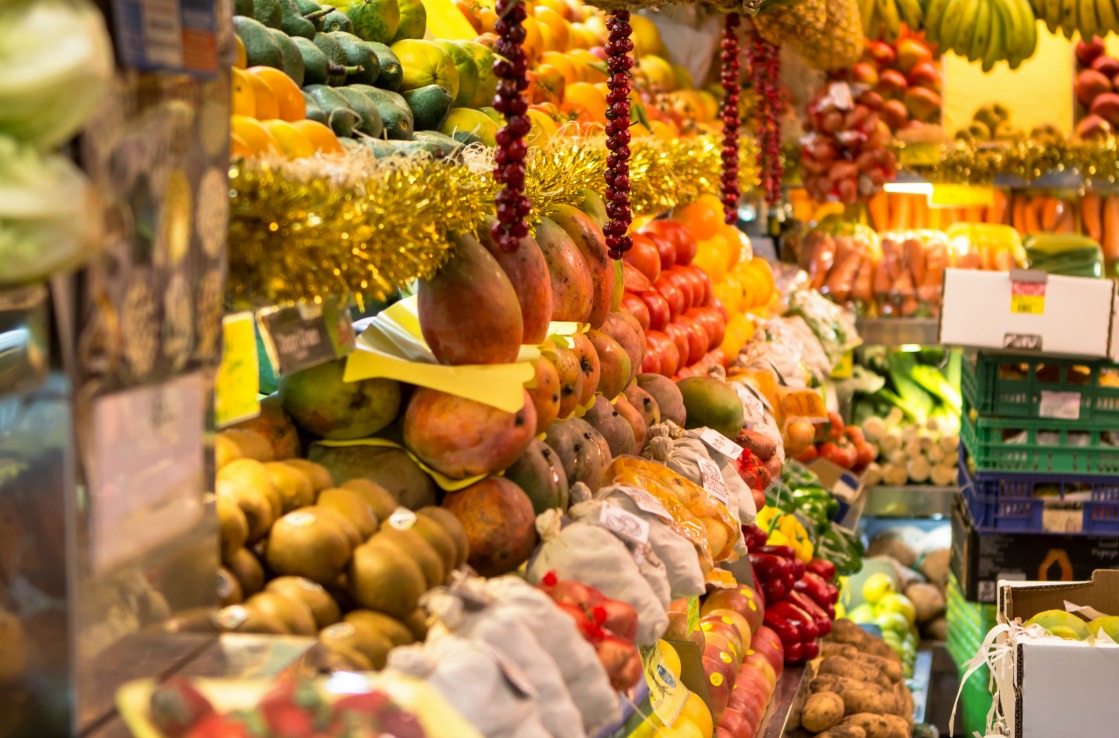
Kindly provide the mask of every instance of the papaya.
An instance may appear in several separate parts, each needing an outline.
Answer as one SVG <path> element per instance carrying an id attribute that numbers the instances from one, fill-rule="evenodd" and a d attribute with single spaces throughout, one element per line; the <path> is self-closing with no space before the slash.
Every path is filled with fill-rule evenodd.
<path id="1" fill-rule="evenodd" d="M 642 414 L 630 403 L 625 394 L 617 396 L 613 404 L 614 410 L 620 414 L 630 425 L 634 435 L 634 454 L 640 454 L 644 448 L 647 438 L 647 431 L 648 427 Z"/>
<path id="2" fill-rule="evenodd" d="M 453 104 L 453 100 L 442 87 L 433 84 L 404 92 L 403 97 L 412 111 L 415 129 L 419 131 L 439 131 L 442 127 Z"/>
<path id="3" fill-rule="evenodd" d="M 428 466 L 454 479 L 497 472 L 510 466 L 523 452 L 535 434 L 536 424 L 535 410 L 528 393 L 524 392 L 524 407 L 514 414 L 482 403 L 424 387 L 418 387 L 410 400 L 404 418 L 404 438 L 406 446 Z"/>
<path id="4" fill-rule="evenodd" d="M 518 248 L 512 252 L 503 251 L 492 239 L 491 230 L 497 219 L 491 217 L 484 220 L 479 230 L 479 240 L 497 261 L 509 279 L 516 293 L 521 310 L 524 329 L 523 342 L 529 344 L 538 344 L 545 340 L 553 310 L 551 284 L 547 262 L 536 240 L 530 236 L 520 239 Z"/>
<path id="5" fill-rule="evenodd" d="M 418 312 L 422 333 L 437 361 L 444 365 L 513 363 L 519 353 L 524 329 L 521 311 L 516 292 L 500 265 L 476 239 L 466 234 L 458 234 L 450 236 L 455 255 L 432 279 L 420 282 L 418 293 Z"/>
<path id="6" fill-rule="evenodd" d="M 548 430 L 545 441 L 556 453 L 567 477 L 569 485 L 578 482 L 584 482 L 593 492 L 601 487 L 604 481 L 605 470 L 612 460 L 608 445 L 600 433 L 592 426 L 580 418 L 572 418 L 555 424 Z"/>
<path id="7" fill-rule="evenodd" d="M 646 347 L 646 339 L 645 334 L 638 320 L 631 314 L 627 312 L 611 312 L 601 327 L 601 331 L 615 340 L 624 349 L 630 360 L 631 370 L 631 375 L 626 381 L 627 387 L 639 371 L 644 358 Z"/>
<path id="8" fill-rule="evenodd" d="M 584 377 L 578 356 L 573 350 L 563 346 L 557 346 L 551 355 L 556 369 L 560 388 L 560 396 L 559 417 L 567 418 L 582 401 Z"/>
<path id="9" fill-rule="evenodd" d="M 586 336 L 597 354 L 600 368 L 598 391 L 608 399 L 612 400 L 624 391 L 625 387 L 629 384 L 633 371 L 630 357 L 619 343 L 602 331 L 592 329 Z"/>
<path id="10" fill-rule="evenodd" d="M 587 334 L 579 333 L 573 336 L 573 350 L 579 363 L 580 369 L 583 375 L 582 392 L 578 402 L 579 406 L 585 406 L 590 403 L 599 387 L 601 375 L 601 366 L 599 356 L 593 344 Z"/>
<path id="11" fill-rule="evenodd" d="M 536 360 L 534 380 L 531 387 L 526 388 L 536 412 L 536 434 L 543 433 L 558 417 L 561 404 L 561 390 L 559 376 L 555 365 L 546 356 L 542 355 Z"/>
<path id="12" fill-rule="evenodd" d="M 635 438 L 633 430 L 628 420 L 617 411 L 608 399 L 602 395 L 597 395 L 594 404 L 582 418 L 593 427 L 604 437 L 608 445 L 612 456 L 629 455 L 635 453 Z"/>
<path id="13" fill-rule="evenodd" d="M 396 33 L 400 22 L 400 10 L 398 0 L 348 0 L 338 4 L 338 9 L 343 11 L 349 18 L 352 24 L 354 33 L 363 40 L 384 43 L 390 42 Z"/>
<path id="14" fill-rule="evenodd" d="M 681 390 L 671 379 L 658 374 L 642 373 L 637 376 L 636 380 L 640 388 L 650 394 L 656 403 L 661 421 L 670 420 L 679 426 L 684 427 L 687 414 Z"/>
<path id="15" fill-rule="evenodd" d="M 705 376 L 683 378 L 676 384 L 682 396 L 686 412 L 685 428 L 695 428 L 710 427 L 730 438 L 734 438 L 741 432 L 744 421 L 744 414 L 742 402 L 733 388 L 722 380 Z"/>
<path id="16" fill-rule="evenodd" d="M 521 456 L 505 473 L 505 478 L 515 483 L 527 494 L 533 505 L 534 511 L 538 515 L 549 509 L 556 508 L 566 511 L 569 503 L 569 487 L 565 471 L 555 451 L 541 440 L 535 438 Z"/>
<path id="17" fill-rule="evenodd" d="M 395 419 L 401 403 L 400 385 L 395 381 L 381 378 L 347 382 L 343 380 L 345 360 L 339 359 L 285 376 L 280 383 L 279 396 L 282 406 L 300 428 L 323 438 L 338 440 L 361 438 L 377 433 Z"/>
<path id="18" fill-rule="evenodd" d="M 615 280 L 614 262 L 609 257 L 603 232 L 590 216 L 571 205 L 562 204 L 553 207 L 549 212 L 549 217 L 571 237 L 583 260 L 590 275 L 593 287 L 592 300 L 592 308 L 587 321 L 595 328 L 599 327 L 605 320 L 611 309 Z"/>
<path id="19" fill-rule="evenodd" d="M 552 321 L 563 321 L 587 322 L 592 310 L 594 286 L 591 279 L 591 274 L 570 235 L 555 222 L 546 217 L 538 224 L 535 236 L 547 263 L 552 291 Z"/>
<path id="20" fill-rule="evenodd" d="M 495 577 L 515 570 L 529 558 L 537 544 L 537 537 L 533 504 L 523 490 L 510 480 L 498 477 L 489 477 L 459 491 L 448 493 L 442 505 L 457 517 L 465 530 L 469 543 L 468 563 L 483 577 Z"/>

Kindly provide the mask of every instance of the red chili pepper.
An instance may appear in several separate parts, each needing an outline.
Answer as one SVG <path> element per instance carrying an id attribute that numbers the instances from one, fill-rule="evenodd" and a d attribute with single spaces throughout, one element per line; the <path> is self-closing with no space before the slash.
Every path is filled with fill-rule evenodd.
<path id="1" fill-rule="evenodd" d="M 794 664 L 803 661 L 805 657 L 804 645 L 800 643 L 793 643 L 785 646 L 785 664 Z"/>
<path id="2" fill-rule="evenodd" d="M 836 566 L 829 561 L 818 558 L 813 558 L 806 566 L 807 570 L 821 577 L 829 582 L 834 581 L 837 574 Z"/>
<path id="3" fill-rule="evenodd" d="M 792 591 L 786 595 L 786 601 L 790 602 L 806 612 L 812 619 L 816 627 L 820 637 L 826 636 L 832 630 L 831 620 L 823 609 L 819 606 L 808 596 L 802 592 Z"/>
<path id="4" fill-rule="evenodd" d="M 790 647 L 801 644 L 801 634 L 796 624 L 777 612 L 774 605 L 766 609 L 763 619 L 764 624 L 776 633 L 786 649 L 786 656 Z"/>
<path id="5" fill-rule="evenodd" d="M 824 608 L 834 604 L 829 591 L 829 585 L 825 580 L 816 574 L 810 571 L 806 571 L 802 577 L 794 583 L 794 590 L 805 594 L 813 600 L 819 607 Z"/>
<path id="6" fill-rule="evenodd" d="M 798 558 L 794 558 L 791 562 L 793 571 L 794 581 L 798 580 L 803 577 L 806 572 L 805 563 Z"/>

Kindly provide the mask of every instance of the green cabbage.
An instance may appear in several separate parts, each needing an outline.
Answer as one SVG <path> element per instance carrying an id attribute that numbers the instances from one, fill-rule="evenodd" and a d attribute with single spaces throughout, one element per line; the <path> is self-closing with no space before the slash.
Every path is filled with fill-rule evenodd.
<path id="1" fill-rule="evenodd" d="M 0 136 L 0 285 L 13 285 L 40 279 L 58 270 L 74 266 L 81 261 L 97 238 L 100 220 L 95 210 L 94 194 L 83 172 L 66 157 L 55 154 L 45 154 L 12 139 Z"/>
<path id="2" fill-rule="evenodd" d="M 113 58 L 111 42 L 101 13 L 87 0 L 0 0 L 0 133 L 25 141 L 43 150 L 54 148 L 75 135 L 104 94 L 113 73 Z"/>

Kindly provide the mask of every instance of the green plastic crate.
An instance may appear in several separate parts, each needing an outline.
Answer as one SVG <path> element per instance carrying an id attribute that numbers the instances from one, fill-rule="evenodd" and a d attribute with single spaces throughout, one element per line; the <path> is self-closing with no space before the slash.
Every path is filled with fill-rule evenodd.
<path id="1" fill-rule="evenodd" d="M 950 573 L 948 578 L 946 615 L 948 628 L 946 647 L 957 667 L 962 680 L 966 665 L 976 654 L 990 629 L 996 625 L 997 609 L 995 605 L 978 603 L 967 600 L 955 576 Z M 985 735 L 987 715 L 992 704 L 993 697 L 989 688 L 990 671 L 985 665 L 976 671 L 963 686 L 957 711 L 956 736 L 971 736 L 975 731 Z"/>
<path id="2" fill-rule="evenodd" d="M 1067 404 L 1072 392 L 1079 396 L 1077 417 L 1065 419 L 1083 421 L 1119 421 L 1119 364 L 1105 361 L 1091 361 L 1032 356 L 989 355 L 981 353 L 965 356 L 961 376 L 961 389 L 971 406 L 983 417 L 1041 419 L 1043 411 L 1050 418 L 1058 404 L 1065 412 L 1077 407 L 1077 403 Z"/>
<path id="3" fill-rule="evenodd" d="M 984 667 L 975 672 L 963 686 L 956 714 L 955 736 L 970 736 L 974 734 L 985 735 L 987 717 L 993 702 L 993 696 L 989 688 L 989 670 Z M 962 669 L 959 676 L 963 677 Z"/>
<path id="4" fill-rule="evenodd" d="M 961 427 L 961 438 L 974 465 L 974 472 L 985 472 L 1096 475 L 1119 475 L 1119 446 L 1105 442 L 1109 432 L 1119 432 L 1119 425 L 1114 422 L 1095 422 L 1016 418 L 992 418 L 978 415 L 965 397 Z"/>

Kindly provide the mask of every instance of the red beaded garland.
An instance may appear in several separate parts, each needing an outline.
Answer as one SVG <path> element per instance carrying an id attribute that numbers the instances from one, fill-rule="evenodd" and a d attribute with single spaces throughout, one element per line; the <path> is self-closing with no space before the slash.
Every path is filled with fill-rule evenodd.
<path id="1" fill-rule="evenodd" d="M 497 149 L 495 156 L 495 180 L 504 187 L 495 197 L 497 220 L 492 227 L 491 235 L 498 247 L 507 252 L 516 252 L 521 238 L 528 235 L 527 217 L 532 204 L 525 194 L 525 158 L 528 150 L 524 139 L 531 127 L 531 120 L 527 117 L 528 104 L 522 94 L 527 88 L 528 59 L 522 45 L 526 34 L 522 24 L 527 15 L 522 0 L 497 0 L 495 11 L 499 17 L 493 28 L 499 36 L 493 48 L 502 58 L 494 63 L 494 71 L 499 80 L 493 107 L 504 115 L 505 124 L 496 135 Z"/>
<path id="2" fill-rule="evenodd" d="M 758 164 L 767 203 L 772 206 L 780 201 L 782 193 L 783 167 L 781 156 L 781 141 L 780 118 L 783 106 L 779 86 L 780 64 L 780 47 L 766 42 L 756 31 L 752 38 L 750 54 L 750 68 L 753 85 L 757 95 L 758 141 Z"/>
<path id="3" fill-rule="evenodd" d="M 721 196 L 726 224 L 734 224 L 737 219 L 737 209 L 740 196 L 738 158 L 738 132 L 740 124 L 739 106 L 740 70 L 738 31 L 741 16 L 733 12 L 726 15 L 721 44 L 721 82 L 724 93 L 720 108 L 720 117 L 723 123 L 723 148 L 721 154 L 723 165 Z"/>
<path id="4" fill-rule="evenodd" d="M 626 234 L 632 221 L 629 193 L 628 161 L 630 157 L 630 100 L 632 59 L 629 55 L 635 46 L 630 38 L 632 31 L 629 10 L 614 10 L 607 19 L 608 40 L 604 47 L 609 75 L 607 85 L 610 91 L 607 98 L 610 105 L 606 112 L 608 157 L 605 178 L 607 185 L 605 196 L 608 220 L 603 229 L 610 257 L 620 259 L 632 246 L 632 239 Z"/>

